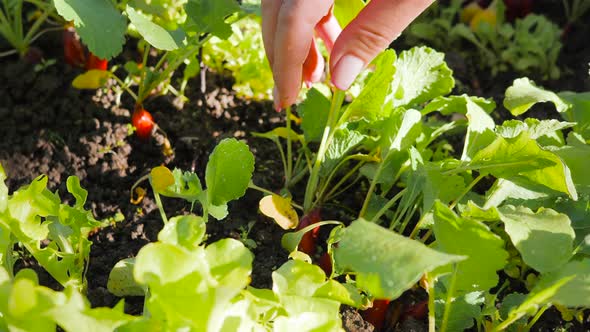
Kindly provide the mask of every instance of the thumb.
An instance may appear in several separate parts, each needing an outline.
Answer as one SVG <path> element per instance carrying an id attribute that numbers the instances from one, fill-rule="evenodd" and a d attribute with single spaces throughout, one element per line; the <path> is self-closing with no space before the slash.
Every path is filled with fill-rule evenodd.
<path id="1" fill-rule="evenodd" d="M 345 28 L 338 38 L 331 53 L 330 66 L 332 83 L 338 88 L 342 90 L 348 89 L 363 68 L 369 63 L 382 51 L 387 48 L 392 41 L 399 36 L 404 29 L 423 11 L 431 4 L 434 0 L 372 0 L 366 6 Z"/>

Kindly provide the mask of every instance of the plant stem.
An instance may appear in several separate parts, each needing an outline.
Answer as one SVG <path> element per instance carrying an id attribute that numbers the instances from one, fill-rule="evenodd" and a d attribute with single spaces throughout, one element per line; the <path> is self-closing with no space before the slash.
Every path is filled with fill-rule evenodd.
<path id="1" fill-rule="evenodd" d="M 424 219 L 424 218 L 426 214 L 425 214 L 423 215 L 422 215 L 418 222 L 417 222 L 409 236 L 410 239 L 414 239 L 420 230 L 421 224 L 423 223 Z"/>
<path id="2" fill-rule="evenodd" d="M 287 188 L 287 175 L 288 171 L 287 160 L 285 155 L 284 150 L 279 140 L 275 138 L 272 139 L 275 144 L 276 144 L 280 154 L 282 163 L 283 165 L 283 169 L 285 176 L 285 188 Z"/>
<path id="3" fill-rule="evenodd" d="M 351 176 L 355 174 L 357 170 L 365 164 L 364 160 L 359 162 L 339 180 L 325 196 L 324 194 L 327 189 L 332 178 L 333 178 L 332 173 L 322 188 L 318 199 L 325 198 L 329 197 L 332 193 L 336 192 L 336 190 L 348 180 Z M 353 159 L 351 158 L 345 158 L 345 160 L 349 159 Z"/>
<path id="4" fill-rule="evenodd" d="M 525 327 L 524 329 L 525 331 L 529 331 L 534 325 L 538 321 L 545 311 L 551 307 L 551 304 L 547 304 L 540 309 L 531 320 Z"/>
<path id="5" fill-rule="evenodd" d="M 445 332 L 447 328 L 448 322 L 450 315 L 452 304 L 453 297 L 455 289 L 457 276 L 457 264 L 454 264 L 453 272 L 451 278 L 448 290 L 447 291 L 447 296 L 445 302 L 443 317 L 441 324 L 440 332 Z"/>
<path id="6" fill-rule="evenodd" d="M 449 208 L 452 210 L 460 201 L 465 195 L 469 193 L 474 186 L 485 176 L 483 173 L 480 173 L 465 189 L 450 205 Z"/>
<path id="7" fill-rule="evenodd" d="M 434 280 L 430 279 L 427 274 L 425 277 L 427 281 L 427 290 L 426 290 L 428 294 L 428 320 L 429 332 L 434 332 L 436 331 L 436 327 L 435 304 L 435 288 L 433 284 Z"/>
<path id="8" fill-rule="evenodd" d="M 342 103 L 344 100 L 345 92 L 336 88 L 333 96 L 331 105 L 328 116 L 328 119 L 316 157 L 312 169 L 306 188 L 304 202 L 304 211 L 309 212 L 313 206 L 312 204 L 318 184 L 320 175 L 319 172 L 327 150 L 332 140 L 339 113 Z"/>
<path id="9" fill-rule="evenodd" d="M 164 223 L 165 224 L 169 223 L 168 222 L 167 216 L 166 216 L 164 208 L 159 194 L 154 190 L 154 195 L 157 207 L 158 207 L 161 217 Z"/>
<path id="10" fill-rule="evenodd" d="M 128 93 L 129 93 L 132 98 L 137 102 L 138 98 L 138 96 L 131 90 L 127 84 L 122 81 L 119 77 L 114 74 L 115 73 L 109 72 L 112 74 L 109 76 L 116 80 L 119 85 Z"/>
<path id="11" fill-rule="evenodd" d="M 285 178 L 285 188 L 288 188 L 291 180 L 293 167 L 292 149 L 291 130 L 291 106 L 286 107 L 286 116 L 287 138 L 287 164 Z"/>
<path id="12" fill-rule="evenodd" d="M 411 220 L 411 218 L 414 214 L 418 208 L 418 203 L 416 203 L 412 208 L 410 211 L 410 213 L 406 213 L 403 221 L 398 231 L 399 234 L 403 234 L 407 226 Z"/>
<path id="13" fill-rule="evenodd" d="M 374 223 L 377 222 L 380 217 L 392 207 L 394 203 L 400 199 L 404 194 L 405 194 L 406 190 L 405 188 L 399 192 L 382 207 L 375 215 L 370 221 Z"/>
<path id="14" fill-rule="evenodd" d="M 371 181 L 370 186 L 369 188 L 358 217 L 360 218 L 364 217 L 370 201 L 370 199 L 376 187 L 377 183 L 378 180 L 383 169 L 383 165 L 385 164 L 386 157 L 379 165 L 375 174 L 372 180 Z"/>

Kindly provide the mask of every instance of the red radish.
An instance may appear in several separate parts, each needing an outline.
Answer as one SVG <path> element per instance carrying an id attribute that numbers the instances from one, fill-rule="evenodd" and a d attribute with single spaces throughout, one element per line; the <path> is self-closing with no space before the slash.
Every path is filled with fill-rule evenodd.
<path id="1" fill-rule="evenodd" d="M 313 256 L 316 252 L 317 240 L 319 233 L 319 227 L 317 227 L 312 230 L 304 234 L 300 242 L 298 247 L 299 251 L 303 252 L 311 256 Z M 306 215 L 302 218 L 297 228 L 299 230 L 316 223 L 321 221 L 320 209 L 318 208 L 311 211 Z"/>
<path id="2" fill-rule="evenodd" d="M 427 299 L 417 303 L 413 305 L 408 307 L 405 311 L 402 319 L 406 319 L 410 317 L 411 317 L 417 320 L 422 320 L 426 318 L 428 313 L 428 303 Z"/>
<path id="3" fill-rule="evenodd" d="M 318 264 L 322 269 L 328 277 L 331 276 L 332 272 L 332 261 L 330 256 L 328 252 L 324 252 L 320 257 Z"/>
<path id="4" fill-rule="evenodd" d="M 370 308 L 362 312 L 362 315 L 365 320 L 370 323 L 375 327 L 374 331 L 381 331 L 384 325 L 387 311 L 391 300 L 381 300 L 377 299 L 373 301 L 373 306 Z"/>
<path id="5" fill-rule="evenodd" d="M 84 49 L 80 41 L 79 37 L 76 33 L 73 27 L 69 26 L 64 29 L 62 37 L 63 38 L 64 58 L 67 63 L 73 66 L 82 67 L 86 62 L 86 58 Z"/>
<path id="6" fill-rule="evenodd" d="M 152 117 L 150 113 L 144 109 L 141 105 L 136 105 L 135 110 L 132 116 L 132 125 L 136 128 L 136 132 L 137 136 L 141 139 L 146 140 L 150 137 L 155 124 Z"/>
<path id="7" fill-rule="evenodd" d="M 91 52 L 89 52 L 89 55 L 85 66 L 87 70 L 95 69 L 100 70 L 107 70 L 108 66 L 108 62 L 106 59 L 102 59 L 96 56 Z"/>

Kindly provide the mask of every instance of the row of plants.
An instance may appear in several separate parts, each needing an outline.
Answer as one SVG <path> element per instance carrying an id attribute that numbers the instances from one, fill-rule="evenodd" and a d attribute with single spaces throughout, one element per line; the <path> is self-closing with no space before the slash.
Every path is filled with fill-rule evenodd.
<path id="1" fill-rule="evenodd" d="M 447 5 L 436 2 L 403 33 L 409 44 L 424 43 L 440 51 L 449 52 L 458 52 L 461 57 L 478 69 L 488 71 L 494 76 L 499 73 L 509 71 L 524 75 L 533 75 L 542 80 L 559 79 L 562 71 L 557 63 L 562 47 L 562 40 L 567 38 L 571 29 L 590 9 L 590 0 L 563 0 L 563 14 L 566 18 L 566 24 L 560 27 L 545 16 L 533 12 L 535 3 L 529 0 L 517 1 L 508 0 L 478 1 L 451 0 Z"/>
<path id="2" fill-rule="evenodd" d="M 583 170 L 590 153 L 587 140 L 590 123 L 587 112 L 590 93 L 554 93 L 540 88 L 524 77 L 507 89 L 503 105 L 519 118 L 538 102 L 552 102 L 565 121 L 526 119 L 495 124 L 489 114 L 497 108 L 493 101 L 465 95 L 449 95 L 455 83 L 441 53 L 422 46 L 397 54 L 389 49 L 376 59 L 375 68 L 356 83 L 359 93 L 344 105 L 345 93 L 320 86 L 311 90 L 286 125 L 258 135 L 282 144 L 285 149 L 285 184 L 280 196 L 251 182 L 255 159 L 245 144 L 234 139 L 222 140 L 209 157 L 203 185 L 197 174 L 156 166 L 148 176 L 164 225 L 155 243 L 147 244 L 135 258 L 120 261 L 111 272 L 108 289 L 118 296 L 145 295 L 144 315 L 137 317 L 122 313 L 122 304 L 112 308 L 91 308 L 84 298 L 89 250 L 88 232 L 105 225 L 84 208 L 87 194 L 76 177 L 68 178 L 67 189 L 75 199 L 73 205 L 63 204 L 58 194 L 47 190 L 45 175 L 11 194 L 3 183 L 0 188 L 2 295 L 0 322 L 5 329 L 31 331 L 54 330 L 56 325 L 70 332 L 92 325 L 96 330 L 218 330 L 333 331 L 341 329 L 340 304 L 363 309 L 377 327 L 381 318 L 370 313 L 408 290 L 421 286 L 428 294 L 427 310 L 430 330 L 455 331 L 476 326 L 478 330 L 497 331 L 510 327 L 529 329 L 551 306 L 583 321 L 589 304 L 590 247 L 588 219 L 589 184 Z M 292 258 L 273 273 L 273 289 L 256 289 L 249 286 L 253 254 L 239 240 L 227 239 L 205 244 L 205 226 L 211 217 L 220 221 L 228 216 L 228 202 L 240 198 L 249 188 L 270 194 L 262 198 L 260 209 L 286 229 L 299 229 L 285 234 L 282 243 Z M 354 221 L 323 220 L 319 208 L 359 181 L 367 181 L 370 185 Z M 58 292 L 39 285 L 35 272 L 25 269 L 13 275 L 15 259 L 30 253 L 65 290 Z M 160 196 L 185 199 L 197 213 L 168 218 Z M 307 181 L 304 197 L 293 197 L 290 193 L 299 181 Z M 326 243 L 318 241 L 318 227 L 332 226 Z M 457 135 L 464 143 L 457 155 L 449 141 Z M 463 115 L 449 121 L 448 114 Z M 413 80 L 410 72 L 425 79 Z"/>

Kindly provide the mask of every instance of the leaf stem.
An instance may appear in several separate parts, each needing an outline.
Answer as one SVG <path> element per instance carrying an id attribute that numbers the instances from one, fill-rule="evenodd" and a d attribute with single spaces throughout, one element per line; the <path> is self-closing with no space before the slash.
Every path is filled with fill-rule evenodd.
<path id="1" fill-rule="evenodd" d="M 551 307 L 551 304 L 547 304 L 541 308 L 535 315 L 531 320 L 526 326 L 524 329 L 525 331 L 529 331 L 534 325 L 538 321 L 545 311 Z"/>
<path id="2" fill-rule="evenodd" d="M 435 304 L 435 293 L 434 280 L 430 278 L 426 273 L 425 278 L 427 282 L 427 288 L 426 290 L 428 294 L 428 328 L 429 332 L 436 332 L 436 327 Z"/>
<path id="3" fill-rule="evenodd" d="M 333 178 L 332 173 L 322 188 L 318 199 L 325 198 L 329 197 L 332 194 L 341 186 L 353 175 L 355 174 L 357 170 L 365 164 L 365 162 L 364 161 L 360 161 L 338 181 L 326 195 L 324 195 L 324 194 L 328 187 L 330 182 Z M 348 157 L 343 161 L 347 161 L 349 159 L 353 159 Z M 352 157 L 354 156 L 349 156 Z"/>
<path id="4" fill-rule="evenodd" d="M 160 195 L 154 190 L 154 195 L 156 203 L 157 206 L 164 224 L 166 224 L 168 223 L 168 219 L 165 212 L 161 199 Z M 153 190 L 153 185 L 152 188 Z"/>
<path id="5" fill-rule="evenodd" d="M 376 172 L 371 181 L 370 186 L 369 188 L 358 217 L 360 218 L 364 217 L 365 214 L 367 209 L 372 195 L 376 187 L 379 178 L 382 171 L 384 167 L 385 161 L 387 157 L 380 162 Z"/>
<path id="6" fill-rule="evenodd" d="M 113 73 L 109 71 L 110 75 L 109 76 L 116 80 L 119 85 L 137 102 L 138 98 L 138 96 L 130 89 L 128 85 L 121 80 L 118 76 Z"/>
<path id="7" fill-rule="evenodd" d="M 292 175 L 293 167 L 292 149 L 291 130 L 291 106 L 286 107 L 286 116 L 287 138 L 287 165 L 285 177 L 285 188 L 289 187 Z"/>
<path id="8" fill-rule="evenodd" d="M 445 332 L 447 328 L 451 310 L 452 305 L 453 297 L 455 291 L 457 276 L 457 264 L 454 264 L 453 272 L 451 278 L 448 290 L 447 291 L 447 296 L 445 302 L 444 311 L 442 320 L 441 325 L 440 332 Z"/>
<path id="9" fill-rule="evenodd" d="M 482 173 L 480 173 L 464 190 L 450 205 L 449 208 L 452 210 L 460 201 L 464 196 L 468 194 L 471 190 L 485 175 Z"/>
<path id="10" fill-rule="evenodd" d="M 333 96 L 331 105 L 328 116 L 328 119 L 316 157 L 312 169 L 306 188 L 304 202 L 304 211 L 307 212 L 313 208 L 313 201 L 318 184 L 320 175 L 319 172 L 327 150 L 332 140 L 340 109 L 346 93 L 342 90 L 336 89 Z"/>
<path id="11" fill-rule="evenodd" d="M 370 221 L 374 223 L 377 222 L 379 218 L 389 210 L 393 204 L 400 199 L 405 193 L 407 189 L 404 188 L 404 189 L 399 192 L 382 207 L 375 215 Z"/>

